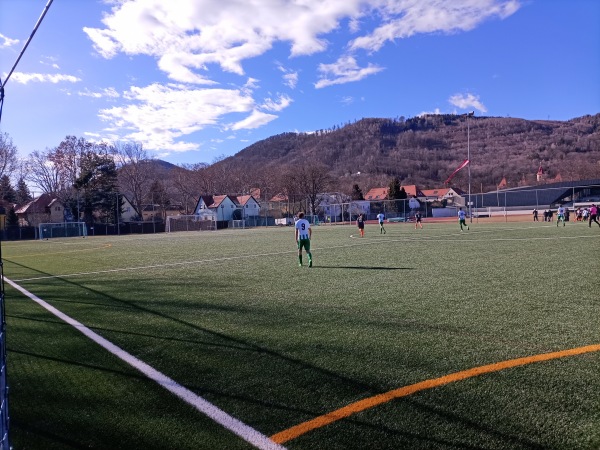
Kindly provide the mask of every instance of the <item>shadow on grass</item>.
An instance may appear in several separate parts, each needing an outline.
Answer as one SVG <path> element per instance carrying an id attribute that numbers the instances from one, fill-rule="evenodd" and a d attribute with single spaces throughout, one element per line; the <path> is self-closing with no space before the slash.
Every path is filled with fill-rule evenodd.
<path id="1" fill-rule="evenodd" d="M 239 352 L 246 353 L 245 357 L 255 359 L 255 354 L 264 355 L 274 359 L 276 367 L 283 364 L 295 370 L 299 369 L 306 370 L 323 379 L 319 382 L 326 383 L 327 378 L 363 396 L 373 395 L 387 391 L 386 387 L 367 383 L 274 350 L 244 339 L 226 334 L 138 304 L 135 299 L 123 299 L 85 286 L 72 280 L 56 277 L 57 280 L 114 303 L 121 308 L 125 307 L 164 319 L 168 323 L 177 324 L 204 334 L 215 340 L 202 343 L 218 347 L 225 347 Z M 239 394 L 224 387 L 221 390 L 209 385 L 199 385 L 192 382 L 184 383 L 188 388 L 204 395 L 208 394 L 278 411 L 286 411 L 295 415 L 314 417 L 324 413 L 320 408 L 303 408 L 293 402 L 267 401 L 256 396 Z M 415 407 L 446 421 L 468 429 L 474 429 L 513 444 L 518 444 L 531 449 L 539 449 L 543 447 L 526 439 L 493 429 L 489 425 L 481 424 L 440 407 L 419 404 L 416 400 L 403 399 Z M 450 440 L 443 437 L 435 437 L 425 434 L 395 430 L 383 424 L 368 423 L 355 417 L 350 417 L 341 422 L 369 428 L 375 431 L 438 445 L 458 446 L 467 449 L 480 448 L 462 442 L 460 437 Z M 32 357 L 42 358 L 67 364 L 81 366 L 96 370 L 118 373 L 135 379 L 144 377 L 71 360 L 54 358 L 36 354 L 9 349 L 9 351 Z M 141 336 L 176 342 L 181 341 L 195 344 L 199 343 L 197 339 L 185 339 L 157 334 L 136 333 L 131 330 L 117 330 L 104 327 L 90 327 L 95 330 L 135 336 Z M 416 270 L 413 268 L 365 266 L 316 266 L 311 269 L 404 270 Z M 53 436 L 46 431 L 30 428 L 16 420 L 16 426 L 33 433 L 44 434 L 48 437 L 76 448 L 80 448 L 62 436 Z M 143 284 L 149 290 L 145 295 L 150 299 L 158 294 L 153 289 L 152 278 Z M 194 303 L 188 306 L 196 310 L 204 308 L 203 304 Z M 244 314 L 253 314 L 252 308 L 240 308 Z M 344 394 L 340 385 L 340 397 L 347 396 L 348 392 Z M 64 300 L 53 296 L 52 301 L 59 302 Z M 258 418 L 254 417 L 254 422 L 261 422 Z M 267 362 L 266 369 L 271 366 Z M 37 271 L 46 275 L 50 274 Z"/>
<path id="2" fill-rule="evenodd" d="M 322 265 L 316 265 L 310 268 L 314 270 L 317 269 L 344 269 L 367 270 L 379 270 L 384 271 L 389 270 L 387 271 L 398 270 L 415 270 L 415 268 L 409 267 L 394 267 L 372 266 L 344 266 Z"/>

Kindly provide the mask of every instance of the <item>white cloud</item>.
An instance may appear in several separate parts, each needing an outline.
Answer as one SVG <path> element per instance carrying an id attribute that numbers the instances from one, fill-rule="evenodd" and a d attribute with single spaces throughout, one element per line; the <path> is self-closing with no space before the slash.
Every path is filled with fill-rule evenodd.
<path id="1" fill-rule="evenodd" d="M 270 99 L 272 98 L 267 98 L 261 106 L 261 110 L 262 109 L 269 111 L 279 112 L 287 107 L 291 104 L 293 100 L 289 96 L 282 94 L 275 100 Z"/>
<path id="2" fill-rule="evenodd" d="M 78 94 L 79 96 L 95 98 L 106 98 L 104 97 L 113 98 L 119 98 L 120 94 L 113 88 L 109 88 L 103 89 L 98 92 L 93 92 L 86 88 L 82 91 L 79 91 Z"/>
<path id="3" fill-rule="evenodd" d="M 56 84 L 60 82 L 67 82 L 74 83 L 82 81 L 80 78 L 71 75 L 57 74 L 47 74 L 31 73 L 13 72 L 11 79 L 16 82 L 23 84 L 27 84 L 31 82 L 38 82 L 47 83 L 47 82 Z"/>
<path id="4" fill-rule="evenodd" d="M 351 56 L 346 56 L 341 58 L 336 62 L 332 64 L 319 64 L 319 70 L 323 75 L 319 81 L 315 85 L 316 88 L 321 88 L 332 85 L 358 81 L 368 76 L 379 72 L 383 70 L 383 68 L 370 63 L 368 66 L 363 68 L 359 67 L 355 59 Z"/>
<path id="5" fill-rule="evenodd" d="M 422 113 L 417 114 L 417 117 L 420 117 L 428 115 L 438 115 L 445 114 L 438 108 L 434 109 L 436 110 L 430 112 L 426 111 L 420 112 Z"/>
<path id="6" fill-rule="evenodd" d="M 253 110 L 250 116 L 238 122 L 233 124 L 229 127 L 231 130 L 250 129 L 254 129 L 264 125 L 270 122 L 278 117 L 278 116 L 261 112 L 257 110 Z"/>
<path id="7" fill-rule="evenodd" d="M 363 49 L 371 51 L 378 51 L 386 42 L 406 38 L 417 34 L 441 32 L 446 33 L 452 33 L 471 30 L 486 20 L 496 17 L 503 19 L 515 13 L 520 7 L 520 2 L 516 0 L 456 0 L 448 1 L 432 0 L 410 1 L 384 0 L 380 4 L 380 12 L 383 17 L 383 22 L 368 34 L 357 38 L 350 43 L 351 50 Z"/>
<path id="8" fill-rule="evenodd" d="M 293 0 L 249 0 L 242 2 L 235 0 L 178 0 L 176 9 L 162 0 L 131 0 L 117 3 L 102 20 L 104 28 L 84 28 L 96 51 L 106 58 L 111 58 L 120 53 L 131 55 L 150 55 L 159 59 L 159 67 L 175 80 L 189 82 L 205 81 L 204 77 L 191 71 L 207 71 L 208 64 L 218 64 L 222 70 L 240 75 L 244 73 L 242 62 L 247 59 L 262 55 L 278 42 L 290 43 L 290 56 L 308 55 L 323 51 L 329 46 L 323 36 L 339 28 L 341 19 L 360 17 L 368 0 L 307 0 L 300 2 Z"/>
<path id="9" fill-rule="evenodd" d="M 19 43 L 19 40 L 15 39 L 12 39 L 0 33 L 0 49 L 2 48 L 6 48 L 10 47 Z"/>
<path id="10" fill-rule="evenodd" d="M 218 123 L 225 115 L 233 113 L 247 113 L 255 108 L 254 100 L 240 90 L 230 89 L 188 89 L 180 85 L 165 86 L 157 84 L 144 87 L 131 87 L 122 97 L 130 102 L 127 105 L 100 110 L 99 117 L 107 122 L 110 129 L 120 129 L 124 134 L 121 138 L 143 142 L 146 149 L 153 150 L 188 151 L 197 149 L 199 145 L 176 140 L 181 137 Z"/>
<path id="11" fill-rule="evenodd" d="M 361 49 L 377 51 L 387 42 L 421 33 L 469 31 L 490 18 L 505 18 L 516 12 L 520 6 L 520 0 L 305 0 L 249 0 L 242 2 L 238 0 L 177 0 L 177 8 L 163 0 L 122 0 L 115 3 L 102 20 L 103 28 L 84 28 L 96 51 L 106 58 L 111 58 L 120 53 L 131 55 L 150 55 L 157 59 L 159 68 L 175 81 L 202 84 L 212 83 L 209 74 L 210 65 L 218 65 L 223 71 L 244 75 L 242 61 L 259 56 L 272 49 L 273 45 L 281 42 L 290 46 L 290 56 L 295 57 L 322 52 L 330 48 L 326 36 L 346 25 L 350 33 L 357 33 L 365 26 L 364 34 L 347 43 L 351 52 Z M 285 81 L 295 86 L 298 77 L 292 73 Z"/>
<path id="12" fill-rule="evenodd" d="M 469 93 L 467 94 L 457 94 L 453 95 L 448 99 L 449 103 L 459 108 L 464 109 L 476 109 L 481 112 L 487 112 L 487 109 L 480 100 L 478 96 Z"/>
<path id="13" fill-rule="evenodd" d="M 284 74 L 283 78 L 284 80 L 284 85 L 288 86 L 289 88 L 293 89 L 297 86 L 298 80 L 298 73 L 296 72 L 291 72 L 293 73 L 288 73 Z"/>

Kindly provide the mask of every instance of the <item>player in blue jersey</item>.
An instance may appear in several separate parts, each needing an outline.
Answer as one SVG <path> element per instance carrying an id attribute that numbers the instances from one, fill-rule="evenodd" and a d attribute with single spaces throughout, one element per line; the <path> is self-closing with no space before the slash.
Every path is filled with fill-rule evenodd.
<path id="1" fill-rule="evenodd" d="M 465 231 L 463 230 L 463 226 L 466 226 L 466 229 L 469 230 L 469 226 L 466 223 L 466 215 L 465 211 L 463 211 L 462 207 L 460 207 L 458 213 L 458 217 L 461 230 L 461 231 Z"/>

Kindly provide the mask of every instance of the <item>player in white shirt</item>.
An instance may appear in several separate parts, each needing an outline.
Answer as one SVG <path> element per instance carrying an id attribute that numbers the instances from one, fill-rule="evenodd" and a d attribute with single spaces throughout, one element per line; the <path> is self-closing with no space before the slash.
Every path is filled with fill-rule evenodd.
<path id="1" fill-rule="evenodd" d="M 383 213 L 380 213 L 376 215 L 379 222 L 380 228 L 380 234 L 385 234 L 386 232 L 384 228 L 384 219 L 385 217 Z"/>
<path id="2" fill-rule="evenodd" d="M 562 220 L 563 226 L 565 226 L 565 209 L 563 206 L 559 206 L 557 210 L 557 228 L 558 226 L 560 221 Z"/>
<path id="3" fill-rule="evenodd" d="M 295 238 L 298 248 L 298 265 L 302 267 L 302 249 L 304 248 L 307 254 L 308 258 L 308 264 L 311 268 L 313 264 L 312 259 L 312 255 L 310 249 L 310 240 L 312 236 L 312 230 L 310 224 L 308 220 L 304 219 L 304 213 L 300 212 L 298 215 L 298 219 L 295 224 Z"/>

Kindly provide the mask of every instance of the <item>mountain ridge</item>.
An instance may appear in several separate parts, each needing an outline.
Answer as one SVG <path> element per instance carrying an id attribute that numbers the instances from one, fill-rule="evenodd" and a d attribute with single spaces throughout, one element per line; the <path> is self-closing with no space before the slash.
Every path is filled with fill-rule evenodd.
<path id="1" fill-rule="evenodd" d="M 218 162 L 214 166 L 261 179 L 299 165 L 316 164 L 326 167 L 339 190 L 349 191 L 352 185 L 358 183 L 364 191 L 374 186 L 386 186 L 391 178 L 399 177 L 403 185 L 416 184 L 424 188 L 441 187 L 449 175 L 470 155 L 472 185 L 483 191 L 496 189 L 502 179 L 506 179 L 508 187 L 536 183 L 536 173 L 541 165 L 546 177 L 574 180 L 600 177 L 600 114 L 583 116 L 565 121 L 533 120 L 500 117 L 448 115 L 427 115 L 408 119 L 364 118 L 351 123 L 309 133 L 285 132 L 259 141 Z M 462 170 L 452 181 L 453 186 L 466 189 L 467 171 Z"/>

